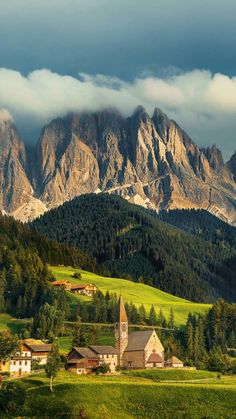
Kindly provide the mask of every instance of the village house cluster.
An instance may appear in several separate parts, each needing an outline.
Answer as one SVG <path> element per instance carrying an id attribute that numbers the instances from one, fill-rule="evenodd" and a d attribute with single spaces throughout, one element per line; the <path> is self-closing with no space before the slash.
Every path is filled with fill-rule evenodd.
<path id="1" fill-rule="evenodd" d="M 95 292 L 96 293 L 98 289 L 97 288 L 93 283 L 83 284 L 72 284 L 70 281 L 66 280 L 58 280 L 52 282 L 51 285 L 55 287 L 64 287 L 65 289 L 66 290 L 71 292 L 88 296 L 93 296 Z"/>
<path id="2" fill-rule="evenodd" d="M 93 373 L 96 368 L 104 364 L 108 365 L 111 372 L 115 372 L 117 368 L 132 369 L 169 368 L 179 368 L 183 367 L 183 362 L 174 356 L 166 361 L 164 359 L 164 348 L 159 338 L 154 330 L 148 330 L 128 333 L 128 321 L 122 297 L 120 295 L 118 307 L 118 318 L 115 324 L 115 339 L 116 343 L 115 347 L 110 346 L 90 345 L 87 347 L 73 347 L 67 356 L 67 370 L 77 374 L 88 374 Z M 13 377 L 31 373 L 33 362 L 43 367 L 47 362 L 48 356 L 51 349 L 51 344 L 35 339 L 25 339 L 21 344 L 19 351 L 8 360 L 4 361 L 0 361 L 0 374 L 7 374 Z"/>
<path id="3" fill-rule="evenodd" d="M 154 330 L 148 330 L 128 333 L 128 321 L 122 297 L 120 295 L 118 309 L 118 320 L 115 324 L 115 335 L 116 347 L 108 346 L 99 346 L 75 347 L 68 353 L 67 360 L 68 370 L 78 374 L 88 374 L 94 371 L 94 369 L 104 363 L 109 365 L 111 372 L 114 372 L 117 368 L 134 369 L 163 368 L 179 368 L 183 367 L 183 362 L 174 356 L 166 361 L 164 359 L 164 348 L 159 338 Z"/>
<path id="4" fill-rule="evenodd" d="M 40 340 L 32 339 L 26 339 L 21 343 L 19 351 L 15 354 L 8 360 L 4 361 L 0 361 L 0 373 L 4 374 L 8 374 L 11 376 L 19 376 L 30 373 L 32 369 L 32 363 L 34 362 L 43 367 L 47 362 L 48 355 L 51 349 L 51 344 L 46 344 Z"/>

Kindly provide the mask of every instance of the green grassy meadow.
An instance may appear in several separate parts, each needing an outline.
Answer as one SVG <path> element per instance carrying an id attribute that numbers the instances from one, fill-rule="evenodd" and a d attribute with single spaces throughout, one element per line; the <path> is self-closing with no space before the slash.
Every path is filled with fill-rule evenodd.
<path id="1" fill-rule="evenodd" d="M 29 377 L 21 380 L 27 391 L 27 397 L 24 409 L 18 411 L 18 415 L 27 418 L 75 418 L 84 417 L 94 419 L 106 418 L 127 419 L 135 418 L 142 419 L 193 418 L 231 419 L 236 418 L 235 402 L 236 398 L 236 377 L 224 377 L 220 379 L 213 377 L 206 378 L 205 383 L 193 382 L 156 382 L 150 379 L 139 377 L 119 376 L 79 376 L 66 372 L 60 372 L 54 383 L 54 393 L 50 394 L 47 380 L 44 374 Z M 192 372 L 193 378 L 195 372 Z"/>
<path id="2" fill-rule="evenodd" d="M 195 370 L 178 368 L 174 369 L 170 369 L 164 368 L 166 369 L 135 370 L 123 371 L 123 374 L 132 377 L 137 377 L 149 379 L 155 381 L 183 381 L 188 380 L 186 381 L 202 380 L 216 378 L 218 373 L 214 372 L 205 370 Z"/>
<path id="3" fill-rule="evenodd" d="M 7 330 L 14 334 L 18 334 L 21 330 L 22 328 L 26 327 L 26 326 L 29 321 L 29 319 L 17 319 L 5 313 L 1 313 L 0 316 L 0 331 Z"/>
<path id="4" fill-rule="evenodd" d="M 192 302 L 172 295 L 144 284 L 137 283 L 127 280 L 116 278 L 110 278 L 104 277 L 85 271 L 63 266 L 48 266 L 57 280 L 67 279 L 74 283 L 85 283 L 92 282 L 105 294 L 107 290 L 111 293 L 117 293 L 118 295 L 121 293 L 125 301 L 132 302 L 139 307 L 143 303 L 148 313 L 153 303 L 158 315 L 160 308 L 162 308 L 163 312 L 167 319 L 168 319 L 170 308 L 173 307 L 176 325 L 179 326 L 185 322 L 189 312 L 203 314 L 212 306 L 209 304 L 201 304 Z M 78 298 L 84 302 L 88 302 L 91 298 L 84 296 L 70 294 L 73 304 L 75 304 Z M 81 280 L 70 277 L 73 273 L 79 271 L 82 276 Z"/>

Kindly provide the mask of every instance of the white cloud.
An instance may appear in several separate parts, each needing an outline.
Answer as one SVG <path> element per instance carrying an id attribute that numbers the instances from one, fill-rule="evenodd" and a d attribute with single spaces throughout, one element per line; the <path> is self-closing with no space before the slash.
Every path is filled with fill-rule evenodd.
<path id="1" fill-rule="evenodd" d="M 4 109 L 0 109 L 0 120 L 3 121 L 11 121 L 13 120 L 12 116 L 9 112 L 8 110 L 3 108 Z"/>
<path id="2" fill-rule="evenodd" d="M 168 78 L 160 78 L 152 76 L 136 79 L 132 82 L 126 82 L 114 77 L 102 75 L 90 75 L 81 73 L 77 79 L 70 76 L 60 75 L 45 69 L 33 71 L 26 77 L 16 71 L 0 68 L 0 103 L 13 113 L 25 115 L 32 115 L 40 119 L 48 118 L 71 111 L 95 110 L 110 106 L 118 107 L 124 113 L 129 113 L 137 105 L 142 104 L 151 110 L 156 105 L 161 105 L 178 109 L 182 108 L 193 112 L 208 113 L 224 112 L 229 113 L 236 112 L 236 77 L 231 78 L 225 75 L 219 74 L 212 75 L 209 71 L 197 70 L 172 76 Z"/>
<path id="3" fill-rule="evenodd" d="M 71 111 L 94 111 L 111 106 L 116 107 L 125 115 L 130 114 L 136 106 L 142 104 L 150 113 L 156 105 L 160 107 L 192 133 L 200 133 L 205 129 L 209 136 L 211 126 L 214 134 L 230 125 L 233 135 L 235 131 L 236 95 L 236 77 L 231 77 L 221 74 L 214 74 L 205 70 L 196 70 L 161 78 L 153 76 L 149 76 L 137 78 L 130 82 L 123 81 L 117 78 L 104 75 L 90 75 L 82 73 L 76 78 L 51 72 L 50 70 L 44 69 L 31 72 L 28 76 L 24 76 L 18 72 L 8 69 L 0 68 L 0 105 L 9 111 L 15 119 L 30 118 L 43 124 L 54 117 L 65 114 Z M 225 137 L 230 138 L 229 131 Z M 217 137 L 214 142 L 218 142 Z M 205 123 L 206 128 L 202 127 Z"/>

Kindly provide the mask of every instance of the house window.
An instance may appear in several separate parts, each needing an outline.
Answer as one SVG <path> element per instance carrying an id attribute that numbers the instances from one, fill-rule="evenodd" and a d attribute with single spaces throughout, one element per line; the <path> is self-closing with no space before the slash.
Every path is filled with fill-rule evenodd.
<path id="1" fill-rule="evenodd" d="M 20 360 L 19 363 L 20 366 L 22 364 Z"/>
<path id="2" fill-rule="evenodd" d="M 25 363 L 26 366 L 28 364 L 26 360 Z"/>
<path id="3" fill-rule="evenodd" d="M 14 360 L 13 365 L 16 365 L 16 361 L 15 362 Z"/>
<path id="4" fill-rule="evenodd" d="M 3 366 L 5 366 L 6 362 L 4 360 L 3 362 Z"/>

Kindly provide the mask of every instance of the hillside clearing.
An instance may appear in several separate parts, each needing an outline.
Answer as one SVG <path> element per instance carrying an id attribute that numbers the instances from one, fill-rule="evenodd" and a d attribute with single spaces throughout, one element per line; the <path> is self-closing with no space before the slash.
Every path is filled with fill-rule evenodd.
<path id="1" fill-rule="evenodd" d="M 107 290 L 111 293 L 121 294 L 126 302 L 132 302 L 137 306 L 144 305 L 148 313 L 153 304 L 158 315 L 160 307 L 168 320 L 170 308 L 173 307 L 175 318 L 175 324 L 178 326 L 185 323 L 189 312 L 203 314 L 212 306 L 209 304 L 195 303 L 172 295 L 147 285 L 133 282 L 128 280 L 117 278 L 110 278 L 104 277 L 82 270 L 75 269 L 71 267 L 59 266 L 48 266 L 57 280 L 65 279 L 70 281 L 74 284 L 79 283 L 87 283 L 92 282 L 105 294 Z M 88 296 L 74 295 L 70 294 L 72 303 L 75 303 L 78 298 L 83 302 L 87 302 L 91 300 Z M 79 271 L 82 276 L 81 280 L 72 278 L 72 274 Z"/>
<path id="2" fill-rule="evenodd" d="M 22 329 L 26 327 L 28 322 L 29 322 L 29 319 L 17 319 L 5 313 L 1 313 L 0 316 L 0 331 L 9 330 L 10 332 L 15 334 L 16 333 L 18 334 L 21 330 Z"/>

